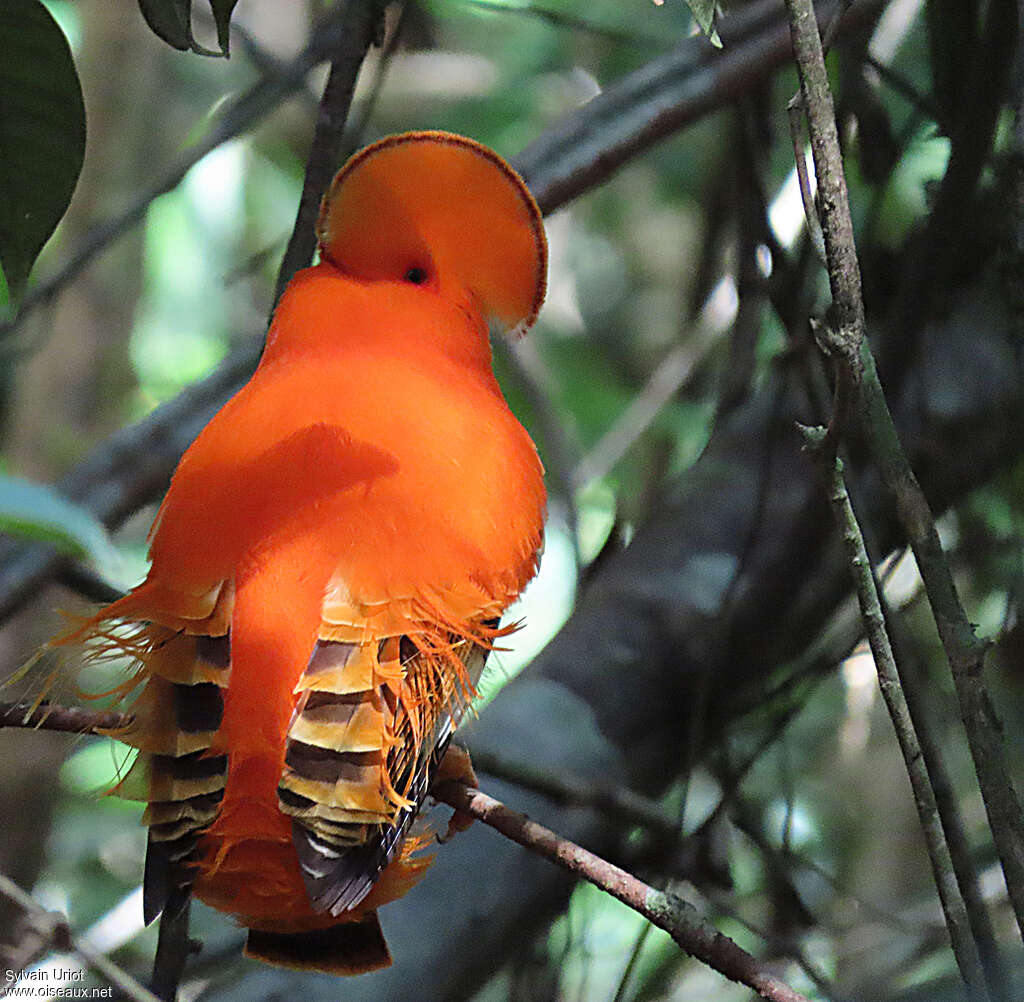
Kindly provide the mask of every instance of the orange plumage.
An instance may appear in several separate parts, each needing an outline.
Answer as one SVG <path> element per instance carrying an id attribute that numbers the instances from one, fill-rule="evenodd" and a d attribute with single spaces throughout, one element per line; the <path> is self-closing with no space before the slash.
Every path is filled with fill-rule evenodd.
<path id="1" fill-rule="evenodd" d="M 119 737 L 142 750 L 150 841 L 146 878 L 146 917 L 181 907 L 191 892 L 250 927 L 249 953 L 276 962 L 352 974 L 390 962 L 373 911 L 410 888 L 425 864 L 410 857 L 408 828 L 481 671 L 499 617 L 535 573 L 546 500 L 534 445 L 508 408 L 491 370 L 488 317 L 515 331 L 531 325 L 544 294 L 546 252 L 539 212 L 518 176 L 490 150 L 462 137 L 428 131 L 390 137 L 357 154 L 338 174 L 320 212 L 321 263 L 296 275 L 276 311 L 261 364 L 248 384 L 218 413 L 183 457 L 153 526 L 148 579 L 63 641 L 102 637 L 102 650 L 125 650 L 137 658 L 135 724 Z"/>

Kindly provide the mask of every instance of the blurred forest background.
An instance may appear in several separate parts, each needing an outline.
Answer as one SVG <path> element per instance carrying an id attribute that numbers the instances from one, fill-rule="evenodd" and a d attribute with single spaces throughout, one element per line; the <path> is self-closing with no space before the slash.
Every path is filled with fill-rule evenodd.
<path id="1" fill-rule="evenodd" d="M 782 0 L 731 4 L 719 21 L 721 50 L 697 33 L 683 0 L 423 0 L 388 7 L 386 39 L 363 63 L 346 141 L 350 149 L 390 132 L 443 127 L 484 141 L 519 167 L 549 214 L 550 292 L 538 325 L 521 344 L 495 344 L 498 377 L 545 459 L 551 503 L 542 571 L 513 616 L 527 619 L 510 650 L 493 659 L 480 716 L 462 729 L 487 791 L 659 886 L 674 888 L 810 999 L 918 1001 L 963 999 L 905 771 L 879 692 L 823 484 L 803 452 L 796 424 L 828 421 L 831 374 L 808 325 L 830 302 L 827 276 L 804 223 L 786 106 L 798 89 Z M 0 664 L 12 670 L 62 624 L 56 608 L 80 609 L 108 583 L 124 589 L 145 573 L 145 535 L 176 456 L 256 358 L 297 205 L 326 68 L 301 61 L 329 4 L 242 0 L 233 11 L 230 61 L 175 51 L 157 38 L 129 0 L 47 0 L 74 52 L 88 116 L 85 162 L 69 211 L 36 266 L 21 316 L 10 303 L 0 342 L 0 516 L 14 533 L 0 543 Z M 1024 781 L 1024 535 L 1024 71 L 1017 44 L 1024 7 L 1010 0 L 857 0 L 829 54 L 863 276 L 869 332 L 903 441 L 932 504 L 970 618 L 992 646 L 985 667 L 1017 782 Z M 423 883 L 380 916 L 396 961 L 392 969 L 347 982 L 272 969 L 240 958 L 242 935 L 225 917 L 197 905 L 192 933 L 204 943 L 185 975 L 183 999 L 503 1000 L 732 1002 L 752 995 L 692 960 L 636 914 L 479 825 L 442 848 Z M 100 796 L 121 761 L 107 740 L 11 729 L 0 732 L 0 870 L 143 981 L 152 962 L 156 929 L 142 929 L 139 889 L 146 843 L 138 805 Z M 1021 950 L 940 646 L 897 520 L 856 437 L 846 449 L 852 494 L 885 588 L 897 651 L 944 759 L 1010 984 L 1004 998 L 1024 998 Z M 0 900 L 0 941 L 30 943 L 17 907 Z M 196 4 L 194 30 L 202 45 L 218 47 L 210 11 Z M 77 508 L 31 492 L 16 478 L 54 484 Z M 55 561 L 23 537 L 50 538 L 78 556 Z"/>

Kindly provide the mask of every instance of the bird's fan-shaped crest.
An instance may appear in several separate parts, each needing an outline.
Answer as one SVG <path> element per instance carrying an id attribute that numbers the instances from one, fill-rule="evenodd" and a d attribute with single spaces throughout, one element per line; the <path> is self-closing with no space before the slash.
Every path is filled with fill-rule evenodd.
<path id="1" fill-rule="evenodd" d="M 349 160 L 336 176 L 322 204 L 317 230 L 322 256 L 343 271 L 362 278 L 434 282 L 443 289 L 455 283 L 471 291 L 484 311 L 511 332 L 523 332 L 533 323 L 545 293 L 547 251 L 540 211 L 521 178 L 506 162 L 484 146 L 459 135 L 428 130 L 393 136 L 371 145 Z"/>

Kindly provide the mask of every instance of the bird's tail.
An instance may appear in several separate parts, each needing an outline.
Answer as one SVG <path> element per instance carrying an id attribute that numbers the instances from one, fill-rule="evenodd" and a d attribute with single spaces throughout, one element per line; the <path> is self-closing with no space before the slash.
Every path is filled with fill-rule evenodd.
<path id="1" fill-rule="evenodd" d="M 375 911 L 363 915 L 359 921 L 345 922 L 319 929 L 297 932 L 284 932 L 250 929 L 245 949 L 245 956 L 283 967 L 340 975 L 357 975 L 386 967 L 391 964 L 391 957 Z"/>

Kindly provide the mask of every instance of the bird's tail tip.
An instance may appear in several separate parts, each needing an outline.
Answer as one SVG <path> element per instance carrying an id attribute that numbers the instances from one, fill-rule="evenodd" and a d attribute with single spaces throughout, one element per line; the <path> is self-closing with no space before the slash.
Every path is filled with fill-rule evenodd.
<path id="1" fill-rule="evenodd" d="M 250 929 L 244 953 L 247 957 L 283 967 L 339 975 L 356 975 L 388 967 L 393 962 L 375 912 L 369 912 L 357 921 L 349 921 L 319 929 L 297 932 L 281 932 Z"/>

